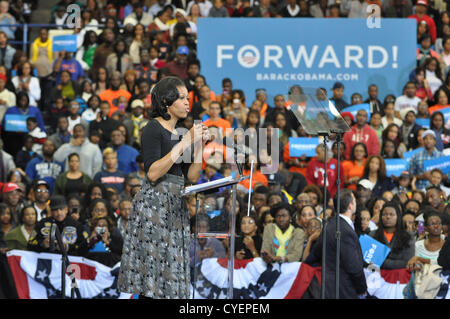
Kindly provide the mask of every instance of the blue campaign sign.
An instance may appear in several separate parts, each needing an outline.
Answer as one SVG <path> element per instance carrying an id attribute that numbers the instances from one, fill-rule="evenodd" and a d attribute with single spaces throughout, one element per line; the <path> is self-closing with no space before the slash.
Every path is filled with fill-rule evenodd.
<path id="1" fill-rule="evenodd" d="M 54 36 L 52 40 L 52 48 L 54 52 L 59 52 L 63 50 L 65 50 L 68 52 L 76 52 L 77 50 L 77 36 L 75 35 L 60 35 L 58 36 Z"/>
<path id="2" fill-rule="evenodd" d="M 16 132 L 28 132 L 26 125 L 26 120 L 29 116 L 30 115 L 12 114 L 5 114 L 4 119 L 4 129 L 5 131 Z"/>
<path id="3" fill-rule="evenodd" d="M 441 112 L 444 116 L 444 123 L 448 123 L 447 122 L 450 118 L 450 107 L 447 107 L 438 111 Z"/>
<path id="4" fill-rule="evenodd" d="M 386 170 L 386 174 L 388 177 L 395 176 L 399 177 L 403 171 L 406 171 L 408 167 L 408 161 L 404 159 L 385 159 Z"/>
<path id="5" fill-rule="evenodd" d="M 341 114 L 344 112 L 348 112 L 352 113 L 353 116 L 355 121 L 356 121 L 356 115 L 358 111 L 362 109 L 366 110 L 368 117 L 367 121 L 370 121 L 370 116 L 371 114 L 370 109 L 370 105 L 366 103 L 362 103 L 364 104 L 359 104 L 347 107 L 341 110 Z"/>
<path id="6" fill-rule="evenodd" d="M 304 137 L 291 138 L 293 137 L 289 138 L 289 153 L 290 157 L 299 157 L 304 155 L 307 157 L 312 157 L 316 156 L 316 154 L 315 150 L 317 146 L 318 144 L 319 146 L 319 138 L 317 137 L 310 137 L 312 138 Z"/>
<path id="7" fill-rule="evenodd" d="M 438 168 L 445 174 L 446 174 L 450 172 L 450 156 L 444 156 L 439 158 L 427 160 L 423 162 L 423 166 L 425 171 L 430 171 L 433 169 Z"/>
<path id="8" fill-rule="evenodd" d="M 425 128 L 429 128 L 430 126 L 430 119 L 428 118 L 416 118 L 415 123 L 420 126 Z"/>
<path id="9" fill-rule="evenodd" d="M 407 160 L 409 162 L 414 155 L 424 150 L 424 147 L 422 147 L 406 152 L 403 153 L 403 159 Z"/>
<path id="10" fill-rule="evenodd" d="M 259 88 L 267 89 L 269 104 L 273 104 L 273 97 L 277 94 L 288 94 L 289 88 L 296 84 L 308 88 L 326 88 L 330 99 L 332 85 L 338 80 L 345 85 L 344 99 L 349 101 L 352 93 L 357 92 L 364 94 L 371 83 L 377 83 L 380 97 L 391 93 L 397 96 L 402 95 L 402 89 L 416 63 L 416 21 L 412 19 L 382 19 L 380 28 L 368 28 L 366 19 L 293 18 L 289 19 L 251 18 L 203 18 L 198 20 L 198 56 L 202 63 L 202 73 L 213 91 L 219 94 L 222 92 L 222 79 L 228 77 L 233 80 L 233 87 L 243 89 L 249 101 L 255 99 L 255 90 Z"/>
<path id="11" fill-rule="evenodd" d="M 372 263 L 380 267 L 388 255 L 391 249 L 387 246 L 383 244 L 371 237 L 367 235 L 362 235 L 359 239 L 362 251 L 364 261 L 368 263 Z"/>

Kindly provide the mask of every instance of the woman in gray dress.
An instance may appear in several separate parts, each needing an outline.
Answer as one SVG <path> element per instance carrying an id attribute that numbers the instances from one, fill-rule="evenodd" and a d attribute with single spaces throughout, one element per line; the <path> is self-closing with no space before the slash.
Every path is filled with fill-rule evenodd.
<path id="1" fill-rule="evenodd" d="M 143 130 L 142 139 L 142 155 L 145 163 L 146 179 L 139 193 L 134 197 L 124 240 L 118 285 L 121 292 L 138 294 L 142 297 L 159 298 L 189 298 L 190 284 L 189 261 L 189 217 L 181 194 L 185 179 L 194 184 L 200 176 L 202 161 L 202 148 L 209 139 L 208 128 L 201 124 L 196 124 L 186 135 L 179 134 L 176 129 L 177 122 L 187 116 L 189 110 L 188 93 L 183 81 L 176 77 L 166 77 L 156 84 L 151 93 L 153 111 L 152 118 Z M 182 153 L 193 149 L 193 157 Z"/>

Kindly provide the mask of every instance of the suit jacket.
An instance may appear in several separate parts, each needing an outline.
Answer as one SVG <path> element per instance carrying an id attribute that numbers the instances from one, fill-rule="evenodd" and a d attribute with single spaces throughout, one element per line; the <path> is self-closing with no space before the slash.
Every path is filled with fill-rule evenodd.
<path id="1" fill-rule="evenodd" d="M 363 269 L 364 266 L 362 252 L 357 234 L 345 220 L 341 217 L 340 222 L 341 239 L 340 260 L 340 281 L 339 294 L 340 299 L 357 299 L 359 295 L 363 294 L 367 289 L 366 281 Z M 326 282 L 325 289 L 325 297 L 328 299 L 334 299 L 336 296 L 335 292 L 336 283 L 335 279 L 336 267 L 336 217 L 332 217 L 326 224 L 326 267 L 325 278 Z M 322 233 L 312 251 L 305 262 L 312 265 L 322 262 L 322 249 L 323 239 Z"/>

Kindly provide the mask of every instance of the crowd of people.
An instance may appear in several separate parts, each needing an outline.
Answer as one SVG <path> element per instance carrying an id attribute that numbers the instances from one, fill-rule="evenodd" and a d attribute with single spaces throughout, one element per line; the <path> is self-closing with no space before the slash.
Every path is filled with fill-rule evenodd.
<path id="1" fill-rule="evenodd" d="M 341 187 L 354 191 L 358 208 L 352 218 L 357 235 L 368 234 L 392 249 L 381 269 L 407 268 L 414 270 L 425 264 L 437 264 L 450 269 L 449 209 L 450 175 L 438 169 L 424 170 L 424 161 L 445 156 L 450 148 L 450 120 L 446 120 L 443 110 L 450 107 L 450 18 L 444 1 L 392 1 L 276 0 L 246 1 L 224 0 L 124 1 L 85 1 L 61 0 L 52 10 L 50 22 L 63 29 L 68 18 L 67 6 L 74 3 L 81 6 L 81 27 L 74 29 L 78 39 L 77 52 L 53 52 L 49 28 L 39 29 L 39 37 L 31 40 L 29 55 L 8 42 L 17 39 L 13 23 L 29 20 L 30 10 L 39 7 L 38 1 L 0 1 L 0 22 L 10 21 L 12 27 L 0 27 L 0 109 L 1 131 L 0 175 L 2 196 L 0 207 L 0 248 L 3 255 L 12 248 L 42 252 L 50 250 L 49 234 L 52 222 L 56 222 L 65 240 L 69 254 L 83 256 L 111 266 L 120 261 L 123 241 L 134 197 L 147 177 L 141 153 L 141 134 L 150 117 L 152 108 L 150 91 L 153 85 L 166 76 L 176 76 L 183 80 L 189 93 L 190 113 L 178 126 L 190 129 L 195 121 L 203 121 L 215 138 L 204 148 L 203 169 L 198 184 L 231 175 L 233 166 L 225 162 L 226 149 L 224 143 L 226 130 L 240 128 L 254 132 L 261 128 L 267 129 L 269 137 L 277 128 L 279 133 L 278 170 L 273 174 L 263 174 L 260 169 L 274 158 L 270 151 L 256 154 L 246 151 L 243 175 L 250 175 L 251 162 L 255 163 L 251 186 L 248 179 L 237 186 L 236 210 L 232 213 L 231 190 L 225 187 L 217 193 L 199 197 L 199 211 L 194 196 L 186 197 L 186 213 L 190 216 L 192 234 L 190 264 L 193 270 L 204 258 L 229 256 L 229 238 L 195 237 L 196 233 L 225 233 L 229 231 L 230 214 L 236 214 L 235 258 L 242 259 L 261 257 L 267 263 L 307 261 L 321 233 L 323 221 L 337 214 L 333 198 L 338 190 L 336 167 L 340 159 Z M 376 82 L 358 92 L 345 92 L 345 84 L 337 82 L 325 93 L 340 111 L 349 105 L 370 104 L 370 114 L 362 109 L 354 116 L 346 111 L 342 115 L 352 129 L 344 134 L 340 152 L 332 135 L 328 153 L 320 143 L 314 157 L 292 157 L 289 153 L 289 137 L 309 137 L 291 110 L 288 92 L 280 92 L 270 101 L 266 89 L 258 89 L 253 96 L 245 96 L 236 77 L 223 78 L 221 92 L 214 92 L 201 72 L 201 63 L 196 56 L 197 21 L 203 17 L 294 17 L 339 18 L 366 17 L 366 6 L 377 3 L 383 16 L 417 19 L 417 65 L 411 72 L 402 92 L 397 95 L 380 96 Z M 385 159 L 403 158 L 404 152 L 419 150 L 410 159 L 408 169 L 397 176 L 387 176 Z M 25 116 L 23 127 L 19 129 L 10 128 L 8 120 L 12 116 Z M 301 86 L 295 84 L 289 92 L 301 92 Z M 429 127 L 416 123 L 420 119 L 429 120 Z M 324 188 L 324 170 L 329 181 Z"/>

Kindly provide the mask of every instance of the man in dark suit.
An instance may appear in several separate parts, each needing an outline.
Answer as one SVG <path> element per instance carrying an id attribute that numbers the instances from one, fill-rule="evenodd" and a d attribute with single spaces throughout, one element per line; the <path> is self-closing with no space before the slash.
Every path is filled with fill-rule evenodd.
<path id="1" fill-rule="evenodd" d="M 358 237 L 355 232 L 351 217 L 356 211 L 356 200 L 351 190 L 346 189 L 341 191 L 339 198 L 335 195 L 334 201 L 337 208 L 337 200 L 339 200 L 341 209 L 340 220 L 341 243 L 340 254 L 340 263 L 339 298 L 344 299 L 356 299 L 366 293 L 367 288 L 366 281 L 363 269 L 363 257 Z M 326 254 L 325 277 L 326 281 L 325 290 L 325 298 L 330 299 L 336 299 L 336 293 L 336 227 L 337 215 L 328 220 L 326 227 Z M 310 265 L 316 265 L 322 261 L 322 244 L 323 240 L 322 233 L 319 238 L 312 252 L 308 257 L 305 262 Z"/>

